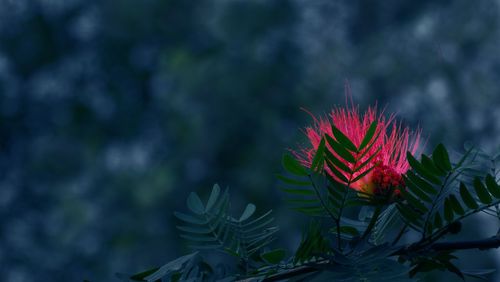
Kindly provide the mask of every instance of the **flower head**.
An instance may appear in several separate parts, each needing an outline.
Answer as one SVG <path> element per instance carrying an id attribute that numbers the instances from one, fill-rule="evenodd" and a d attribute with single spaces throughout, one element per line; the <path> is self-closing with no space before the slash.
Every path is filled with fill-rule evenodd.
<path id="1" fill-rule="evenodd" d="M 311 144 L 302 148 L 299 152 L 294 152 L 297 158 L 305 167 L 311 167 L 314 156 L 323 137 L 327 135 L 335 139 L 332 129 L 332 125 L 339 129 L 355 146 L 359 147 L 371 124 L 376 121 L 376 132 L 372 140 L 373 144 L 366 147 L 367 152 L 352 152 L 357 163 L 348 162 L 341 158 L 337 158 L 354 173 L 349 173 L 342 170 L 338 170 L 349 182 L 343 181 L 325 165 L 325 172 L 337 181 L 345 184 L 354 189 L 368 194 L 383 195 L 393 190 L 397 196 L 404 184 L 402 175 L 410 168 L 406 158 L 407 152 L 415 153 L 420 143 L 420 132 L 411 132 L 408 127 L 404 127 L 396 121 L 394 115 L 386 118 L 383 113 L 377 113 L 377 107 L 370 107 L 364 114 L 360 114 L 357 106 L 352 106 L 344 108 L 337 107 L 332 110 L 328 117 L 314 118 L 314 126 L 306 127 L 305 132 Z M 365 162 L 369 162 L 358 171 L 356 168 Z M 333 152 L 330 146 L 326 145 L 329 150 Z M 364 177 L 357 177 L 364 174 Z M 359 178 L 355 181 L 350 181 Z"/>

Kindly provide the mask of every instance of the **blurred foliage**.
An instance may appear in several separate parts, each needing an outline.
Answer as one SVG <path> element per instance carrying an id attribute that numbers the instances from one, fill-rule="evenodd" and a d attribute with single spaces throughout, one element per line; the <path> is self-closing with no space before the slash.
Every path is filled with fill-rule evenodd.
<path id="1" fill-rule="evenodd" d="M 493 1 L 327 1 L 282 0 L 262 1 L 166 1 L 0 0 L 0 237 L 0 281 L 71 281 L 87 278 L 92 281 L 109 280 L 113 270 L 141 269 L 178 256 L 185 248 L 179 245 L 170 211 L 180 207 L 190 191 L 198 190 L 204 196 L 213 182 L 229 185 L 233 195 L 256 203 L 263 208 L 279 209 L 273 172 L 278 171 L 282 150 L 304 140 L 297 129 L 311 121 L 300 107 L 320 113 L 343 101 L 343 82 L 349 78 L 355 100 L 363 106 L 377 101 L 389 111 L 395 111 L 411 125 L 420 125 L 433 145 L 437 139 L 458 148 L 466 141 L 472 141 L 483 148 L 495 149 L 500 140 L 500 55 L 497 51 L 500 38 L 499 5 Z M 282 241 L 295 246 L 300 240 L 299 230 L 290 230 Z M 291 219 L 281 215 L 280 228 L 291 229 Z"/>

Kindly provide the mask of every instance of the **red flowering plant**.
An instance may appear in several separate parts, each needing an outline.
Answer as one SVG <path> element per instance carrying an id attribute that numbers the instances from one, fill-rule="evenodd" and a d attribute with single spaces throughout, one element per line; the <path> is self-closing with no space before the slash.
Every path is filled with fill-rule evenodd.
<path id="1" fill-rule="evenodd" d="M 420 130 L 413 131 L 401 124 L 394 115 L 386 116 L 384 112 L 378 112 L 376 107 L 370 107 L 363 113 L 351 102 L 351 106 L 334 108 L 328 116 L 317 118 L 313 116 L 313 125 L 304 129 L 308 143 L 283 155 L 284 174 L 278 176 L 283 185 L 283 190 L 292 209 L 311 217 L 311 222 L 296 250 L 288 258 L 284 249 L 270 249 L 278 229 L 273 223 L 271 211 L 255 216 L 256 206 L 249 203 L 241 214 L 235 217 L 229 213 L 229 193 L 215 184 L 207 201 L 203 202 L 196 193 L 191 193 L 187 200 L 188 212 L 176 212 L 180 234 L 195 251 L 159 267 L 133 275 L 117 275 L 124 281 L 411 281 L 435 270 L 451 271 L 462 279 L 473 277 L 487 279 L 494 270 L 474 270 L 460 269 L 451 262 L 458 258 L 453 254 L 461 250 L 496 248 L 500 246 L 500 233 L 489 238 L 463 241 L 445 241 L 451 236 L 461 231 L 461 220 L 480 212 L 499 218 L 500 190 L 497 165 L 500 155 L 489 156 L 476 148 L 468 148 L 462 153 L 450 154 L 443 144 L 437 145 L 431 154 L 416 156 L 417 151 L 423 151 Z M 204 259 L 204 252 L 221 251 L 236 259 L 236 265 L 214 265 Z"/>
<path id="2" fill-rule="evenodd" d="M 297 159 L 305 166 L 311 168 L 314 158 L 317 154 L 318 148 L 328 154 L 324 167 L 325 173 L 336 181 L 344 184 L 355 190 L 368 196 L 399 196 L 404 184 L 403 175 L 410 167 L 406 158 L 407 152 L 415 153 L 420 143 L 420 132 L 412 133 L 408 127 L 403 128 L 392 116 L 386 119 L 383 113 L 377 114 L 376 108 L 369 108 L 364 115 L 360 115 L 358 108 L 353 106 L 349 108 L 334 108 L 328 118 L 314 118 L 315 125 L 306 128 L 306 133 L 311 145 L 302 149 L 299 153 L 293 152 Z M 344 145 L 346 150 L 341 150 Z"/>

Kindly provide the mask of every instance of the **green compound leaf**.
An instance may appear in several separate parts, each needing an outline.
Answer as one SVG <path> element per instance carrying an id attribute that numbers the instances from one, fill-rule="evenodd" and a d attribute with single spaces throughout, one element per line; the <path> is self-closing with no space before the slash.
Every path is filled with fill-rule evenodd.
<path id="1" fill-rule="evenodd" d="M 421 156 L 421 161 L 422 165 L 426 168 L 432 173 L 439 176 L 443 176 L 447 174 L 446 173 L 443 169 L 439 168 L 431 158 L 423 154 Z"/>
<path id="2" fill-rule="evenodd" d="M 415 159 L 411 153 L 412 152 L 407 152 L 407 158 L 408 162 L 413 169 L 420 175 L 424 178 L 431 182 L 435 184 L 440 185 L 442 184 L 440 179 L 435 175 L 432 173 L 419 162 Z"/>
<path id="3" fill-rule="evenodd" d="M 465 210 L 463 208 L 460 204 L 458 200 L 455 195 L 450 195 L 448 199 L 449 199 L 450 204 L 454 212 L 459 215 L 463 215 L 465 214 Z"/>
<path id="4" fill-rule="evenodd" d="M 309 186 L 311 185 L 310 181 L 306 181 L 294 179 L 278 174 L 276 174 L 276 177 L 283 182 L 287 184 L 301 186 Z"/>
<path id="5" fill-rule="evenodd" d="M 352 154 L 341 144 L 335 140 L 330 136 L 329 135 L 325 135 L 326 139 L 328 143 L 336 154 L 338 155 L 348 162 L 353 163 L 357 162 L 356 161 Z"/>
<path id="6" fill-rule="evenodd" d="M 270 264 L 277 264 L 281 262 L 285 257 L 286 255 L 286 251 L 283 249 L 275 249 L 261 254 L 260 257 L 266 262 Z"/>
<path id="7" fill-rule="evenodd" d="M 282 161 L 283 167 L 289 172 L 295 175 L 302 176 L 307 176 L 308 174 L 307 170 L 293 157 L 288 154 L 285 154 Z"/>
<path id="8" fill-rule="evenodd" d="M 329 166 L 333 165 L 340 169 L 341 170 L 349 174 L 351 174 L 351 169 L 343 162 L 338 159 L 333 153 L 328 150 L 325 150 L 325 153 L 327 162 L 330 162 Z"/>
<path id="9" fill-rule="evenodd" d="M 374 136 L 376 132 L 377 126 L 377 122 L 375 121 L 373 122 L 372 122 L 365 135 L 358 149 L 360 151 L 364 149 L 370 142 Z"/>
<path id="10" fill-rule="evenodd" d="M 472 196 L 468 190 L 466 186 L 463 182 L 462 183 L 461 181 L 459 191 L 460 189 L 460 195 L 462 199 L 462 200 L 468 208 L 472 209 L 476 209 L 478 208 L 478 204 L 477 203 Z"/>
<path id="11" fill-rule="evenodd" d="M 496 182 L 495 178 L 490 174 L 487 174 L 485 181 L 486 182 L 486 186 L 489 192 L 496 198 L 500 198 L 500 187 Z"/>
<path id="12" fill-rule="evenodd" d="M 411 183 L 415 184 L 415 185 L 426 193 L 435 195 L 438 193 L 436 189 L 429 183 L 427 181 L 416 175 L 411 171 L 408 171 L 406 175 L 406 180 L 408 180 L 409 179 Z"/>
<path id="13" fill-rule="evenodd" d="M 357 152 L 358 150 L 357 148 L 348 137 L 341 132 L 341 130 L 340 130 L 332 124 L 332 131 L 335 138 L 335 139 L 347 149 L 353 152 Z"/>
<path id="14" fill-rule="evenodd" d="M 311 169 L 317 172 L 321 172 L 323 170 L 324 160 L 325 143 L 325 139 L 323 138 L 322 138 L 319 144 L 312 162 Z"/>
<path id="15" fill-rule="evenodd" d="M 439 144 L 435 149 L 432 154 L 432 158 L 436 164 L 439 168 L 445 171 L 450 171 L 452 170 L 451 161 L 450 163 L 449 155 L 444 145 L 443 144 Z"/>
<path id="16" fill-rule="evenodd" d="M 454 212 L 459 215 L 463 215 L 465 214 L 465 210 L 463 208 L 460 204 L 460 203 L 455 195 L 451 195 L 447 198 L 450 200 L 450 204 Z"/>
<path id="17" fill-rule="evenodd" d="M 451 222 L 453 219 L 453 212 L 451 204 L 449 198 L 446 198 L 444 204 L 444 217 L 447 222 Z"/>
<path id="18" fill-rule="evenodd" d="M 443 224 L 441 217 L 439 213 L 436 213 L 434 219 L 434 224 L 436 228 L 440 228 L 444 225 Z"/>

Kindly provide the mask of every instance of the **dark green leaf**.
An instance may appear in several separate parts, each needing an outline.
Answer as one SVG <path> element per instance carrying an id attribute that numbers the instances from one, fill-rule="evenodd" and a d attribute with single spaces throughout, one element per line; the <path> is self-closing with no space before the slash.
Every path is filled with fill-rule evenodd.
<path id="1" fill-rule="evenodd" d="M 451 161 L 450 163 L 449 155 L 444 145 L 443 144 L 439 144 L 435 149 L 432 154 L 432 158 L 436 164 L 439 168 L 445 171 L 450 171 L 452 170 Z"/>
<path id="2" fill-rule="evenodd" d="M 277 264 L 281 262 L 285 257 L 286 255 L 286 251 L 283 249 L 277 249 L 267 252 L 264 253 L 260 255 L 263 260 L 270 264 Z"/>
<path id="3" fill-rule="evenodd" d="M 334 166 L 328 161 L 327 162 L 328 167 L 333 174 L 341 181 L 344 182 L 348 182 L 348 180 L 345 175 Z"/>
<path id="4" fill-rule="evenodd" d="M 423 154 L 421 156 L 421 161 L 422 165 L 426 168 L 432 173 L 436 175 L 442 176 L 446 175 L 446 171 L 440 168 L 438 168 L 433 160 L 427 156 Z"/>
<path id="5" fill-rule="evenodd" d="M 471 209 L 477 209 L 478 207 L 478 205 L 476 201 L 472 196 L 468 190 L 466 186 L 462 181 L 460 184 L 460 195 L 462 199 L 462 200 L 465 204 L 465 205 Z"/>
<path id="6" fill-rule="evenodd" d="M 381 147 L 380 146 L 377 150 L 362 163 L 356 166 L 353 172 L 357 172 L 363 168 L 368 164 L 372 163 L 372 160 L 376 157 L 377 157 L 379 152 L 381 151 Z M 361 158 L 362 157 L 358 158 L 361 159 Z"/>
<path id="7" fill-rule="evenodd" d="M 332 124 L 332 131 L 335 138 L 335 139 L 347 149 L 353 152 L 357 152 L 357 148 L 348 137 L 341 132 L 341 130 L 340 130 Z"/>
<path id="8" fill-rule="evenodd" d="M 329 135 L 325 135 L 326 139 L 328 143 L 336 154 L 338 155 L 348 162 L 353 163 L 357 162 L 356 161 L 352 154 L 342 145 L 335 140 L 330 136 Z"/>
<path id="9" fill-rule="evenodd" d="M 443 261 L 443 263 L 448 270 L 449 271 L 455 274 L 460 277 L 464 282 L 465 280 L 465 278 L 461 271 L 453 264 L 449 261 Z"/>
<path id="10" fill-rule="evenodd" d="M 321 206 L 308 206 L 306 207 L 298 207 L 292 208 L 293 210 L 301 212 L 306 214 L 313 215 L 315 216 L 324 214 L 324 208 Z"/>
<path id="11" fill-rule="evenodd" d="M 151 269 L 129 276 L 131 277 L 129 278 L 135 281 L 145 281 L 144 278 L 156 272 L 160 268 L 156 267 Z"/>
<path id="12" fill-rule="evenodd" d="M 418 198 L 426 202 L 431 203 L 432 203 L 432 199 L 425 193 L 421 190 L 419 186 L 418 186 L 414 183 L 412 181 L 408 181 L 407 177 L 406 179 L 406 184 L 408 187 L 410 192 L 411 192 Z"/>
<path id="13" fill-rule="evenodd" d="M 362 150 L 369 144 L 373 137 L 376 132 L 377 126 L 377 121 L 373 121 L 367 131 L 358 149 L 360 151 Z"/>
<path id="14" fill-rule="evenodd" d="M 197 234 L 206 234 L 210 233 L 214 231 L 212 228 L 204 226 L 175 226 L 180 230 L 186 232 Z"/>
<path id="15" fill-rule="evenodd" d="M 491 195 L 488 192 L 486 188 L 482 182 L 481 181 L 479 177 L 475 177 L 473 181 L 473 186 L 480 201 L 485 204 L 490 204 L 492 201 Z"/>
<path id="16" fill-rule="evenodd" d="M 307 170 L 293 157 L 287 154 L 285 154 L 282 162 L 285 169 L 289 172 L 295 175 L 303 176 L 307 176 L 308 174 Z"/>
<path id="17" fill-rule="evenodd" d="M 293 185 L 303 186 L 307 186 L 311 185 L 310 181 L 303 181 L 289 178 L 282 175 L 276 174 L 276 176 L 277 178 L 285 183 Z"/>
<path id="18" fill-rule="evenodd" d="M 464 209 L 463 209 L 455 195 L 450 195 L 449 197 L 450 203 L 455 213 L 460 215 L 464 215 L 465 213 Z"/>
<path id="19" fill-rule="evenodd" d="M 402 189 L 400 190 L 403 197 L 403 198 L 407 200 L 409 204 L 421 211 L 423 213 L 427 212 L 428 210 L 426 206 L 419 200 L 416 198 L 410 193 L 404 189 Z"/>
<path id="20" fill-rule="evenodd" d="M 441 217 L 439 213 L 436 213 L 435 216 L 434 220 L 434 224 L 436 228 L 440 228 L 444 225 L 443 224 Z"/>
<path id="21" fill-rule="evenodd" d="M 153 282 L 154 281 L 161 280 L 168 275 L 178 271 L 182 271 L 182 270 L 189 262 L 194 260 L 198 255 L 198 252 L 196 252 L 191 254 L 180 257 L 164 265 L 156 271 L 148 276 L 143 278 L 147 281 Z"/>
<path id="22" fill-rule="evenodd" d="M 424 178 L 435 184 L 440 185 L 442 184 L 440 179 L 430 172 L 419 162 L 415 159 L 411 153 L 412 152 L 407 152 L 407 158 L 408 162 L 413 169 L 420 175 Z"/>
<path id="23" fill-rule="evenodd" d="M 355 228 L 351 226 L 341 226 L 340 228 L 340 232 L 346 234 L 353 236 L 359 236 L 359 231 Z"/>
<path id="24" fill-rule="evenodd" d="M 323 170 L 324 160 L 325 143 L 325 139 L 323 138 L 322 138 L 319 144 L 312 162 L 311 169 L 317 172 L 321 172 Z"/>
<path id="25" fill-rule="evenodd" d="M 352 180 L 351 179 L 351 183 L 355 183 L 356 182 L 365 176 L 372 171 L 375 167 L 376 166 L 372 166 L 362 173 L 358 175 Z"/>
<path id="26" fill-rule="evenodd" d="M 329 166 L 334 165 L 345 172 L 350 174 L 351 173 L 351 169 L 343 162 L 338 159 L 333 153 L 328 150 L 326 150 L 325 153 L 327 161 L 328 162 L 330 162 Z"/>
<path id="27" fill-rule="evenodd" d="M 311 190 L 307 189 L 303 189 L 287 188 L 279 188 L 283 191 L 290 194 L 301 195 L 307 195 L 305 196 L 311 195 L 315 195 L 315 192 Z"/>
<path id="28" fill-rule="evenodd" d="M 344 189 L 335 189 L 339 187 L 333 187 L 333 185 L 327 185 L 327 190 L 328 188 L 329 193 L 332 197 L 338 201 L 342 200 L 343 198 L 343 192 L 346 190 Z"/>
<path id="29" fill-rule="evenodd" d="M 418 225 L 420 225 L 420 215 L 414 211 L 412 207 L 404 204 L 402 204 L 401 203 L 397 205 L 397 207 L 403 217 L 404 218 L 411 223 Z"/>
<path id="30" fill-rule="evenodd" d="M 182 233 L 184 234 L 180 234 L 179 236 L 190 241 L 194 243 L 207 242 L 217 243 L 220 244 L 217 238 L 213 236 L 200 235 L 195 234 L 189 235 L 191 233 Z"/>
<path id="31" fill-rule="evenodd" d="M 411 171 L 408 171 L 405 179 L 407 181 L 409 180 L 417 186 L 426 193 L 435 195 L 437 194 L 437 190 L 429 183 L 427 181 L 416 175 Z"/>
<path id="32" fill-rule="evenodd" d="M 181 220 L 192 224 L 206 224 L 207 222 L 207 220 L 190 215 L 185 214 L 178 212 L 174 212 L 174 215 Z"/>
<path id="33" fill-rule="evenodd" d="M 486 182 L 486 186 L 491 194 L 496 198 L 500 198 L 500 188 L 495 179 L 491 174 L 487 174 L 485 181 Z"/>
<path id="34" fill-rule="evenodd" d="M 449 198 L 446 198 L 444 204 L 444 217 L 447 222 L 451 222 L 453 219 L 453 212 Z"/>

